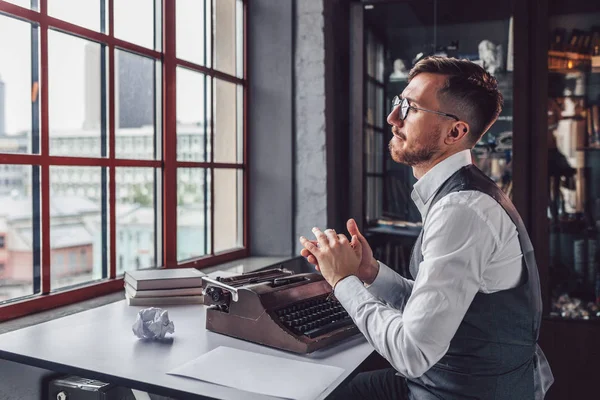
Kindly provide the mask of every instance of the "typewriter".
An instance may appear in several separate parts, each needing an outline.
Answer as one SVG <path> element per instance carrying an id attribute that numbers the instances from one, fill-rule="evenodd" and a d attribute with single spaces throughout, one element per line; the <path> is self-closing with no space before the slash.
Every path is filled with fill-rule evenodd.
<path id="1" fill-rule="evenodd" d="M 338 342 L 360 332 L 341 305 L 332 295 L 331 287 L 320 274 L 314 273 L 296 274 L 281 267 L 263 271 L 248 273 L 226 278 L 217 278 L 203 277 L 204 304 L 208 306 L 206 313 L 206 328 L 211 331 L 272 347 L 298 353 L 309 353 Z"/>

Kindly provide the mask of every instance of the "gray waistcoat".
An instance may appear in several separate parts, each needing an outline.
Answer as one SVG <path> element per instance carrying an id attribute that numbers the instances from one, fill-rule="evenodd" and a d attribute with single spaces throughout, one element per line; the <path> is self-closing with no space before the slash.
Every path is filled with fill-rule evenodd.
<path id="1" fill-rule="evenodd" d="M 539 278 L 532 245 L 524 225 L 512 202 L 492 181 L 472 164 L 459 170 L 442 185 L 434 197 L 431 206 L 449 193 L 470 190 L 480 191 L 494 198 L 507 213 L 516 226 L 523 255 L 523 273 L 519 287 L 490 294 L 477 293 L 454 337 L 445 356 L 420 378 L 408 380 L 410 400 L 431 400 L 435 399 L 454 400 L 474 399 L 497 400 L 534 400 L 534 357 L 541 319 L 542 305 Z M 414 247 L 410 267 L 411 274 L 416 278 L 422 258 L 422 231 Z M 465 235 L 476 235 L 478 232 L 464 232 Z"/>

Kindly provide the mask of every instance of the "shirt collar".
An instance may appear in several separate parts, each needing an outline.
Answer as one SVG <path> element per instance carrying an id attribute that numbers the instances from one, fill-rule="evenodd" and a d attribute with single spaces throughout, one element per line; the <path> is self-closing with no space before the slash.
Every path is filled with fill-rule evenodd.
<path id="1" fill-rule="evenodd" d="M 437 164 L 415 183 L 411 196 L 418 208 L 424 221 L 431 201 L 433 196 L 444 182 L 460 169 L 465 166 L 472 164 L 472 158 L 470 149 L 466 149 L 455 154 L 443 160 Z"/>

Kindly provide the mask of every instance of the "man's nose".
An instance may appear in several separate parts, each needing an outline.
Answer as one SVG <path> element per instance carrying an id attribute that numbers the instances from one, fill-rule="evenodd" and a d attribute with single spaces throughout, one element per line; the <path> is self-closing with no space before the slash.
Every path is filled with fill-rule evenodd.
<path id="1" fill-rule="evenodd" d="M 387 123 L 392 126 L 401 126 L 403 122 L 400 118 L 400 107 L 396 105 L 390 113 L 387 118 Z"/>

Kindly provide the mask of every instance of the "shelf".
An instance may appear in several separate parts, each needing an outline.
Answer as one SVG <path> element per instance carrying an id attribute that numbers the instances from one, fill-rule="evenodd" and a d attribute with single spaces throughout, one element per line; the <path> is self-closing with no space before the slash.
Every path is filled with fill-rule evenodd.
<path id="1" fill-rule="evenodd" d="M 600 147 L 584 147 L 582 148 L 576 148 L 576 151 L 600 151 Z"/>
<path id="2" fill-rule="evenodd" d="M 576 72 L 582 73 L 586 73 L 586 71 L 582 69 L 575 68 L 569 69 L 564 68 L 558 69 L 550 69 L 549 67 L 548 71 L 549 73 L 560 74 L 562 75 L 570 73 L 578 73 Z"/>
<path id="3" fill-rule="evenodd" d="M 544 315 L 542 319 L 546 321 L 558 322 L 575 323 L 593 325 L 600 325 L 600 318 L 596 317 L 588 319 L 579 319 L 565 318 L 558 316 Z"/>
<path id="4" fill-rule="evenodd" d="M 564 95 L 560 96 L 549 96 L 549 98 L 554 99 L 562 99 L 566 98 L 581 99 L 585 99 L 588 97 L 585 95 Z"/>
<path id="5" fill-rule="evenodd" d="M 550 56 L 571 60 L 591 60 L 592 56 L 593 55 L 587 54 L 583 54 L 575 52 L 564 51 L 554 50 L 549 50 L 548 52 L 548 56 Z"/>
<path id="6" fill-rule="evenodd" d="M 549 68 L 548 71 L 551 74 L 559 74 L 564 75 L 570 73 L 575 73 L 579 72 L 585 74 L 600 74 L 600 67 L 592 67 L 591 69 L 589 68 L 582 69 L 580 68 L 573 68 L 569 69 L 565 68 L 559 68 L 557 69 Z"/>

